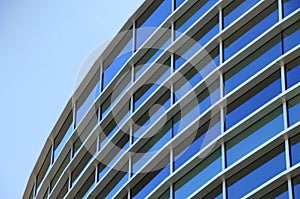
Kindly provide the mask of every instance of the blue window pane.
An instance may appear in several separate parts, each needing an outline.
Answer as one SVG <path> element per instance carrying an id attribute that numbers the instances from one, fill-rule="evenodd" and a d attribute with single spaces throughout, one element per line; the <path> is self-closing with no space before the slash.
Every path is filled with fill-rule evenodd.
<path id="1" fill-rule="evenodd" d="M 298 163 L 300 162 L 300 155 L 299 157 L 300 151 L 300 134 L 296 136 L 295 135 L 292 139 L 291 137 L 290 143 L 291 147 L 291 162 L 292 166 L 293 166 Z"/>
<path id="2" fill-rule="evenodd" d="M 272 150 L 272 153 L 268 153 L 266 154 L 255 162 L 243 169 L 243 171 L 236 174 L 227 180 L 227 184 L 228 188 L 227 190 L 228 198 L 233 199 L 239 199 L 241 198 L 253 190 L 269 180 L 274 177 L 281 172 L 285 170 L 285 157 L 284 146 L 282 145 Z"/>
<path id="3" fill-rule="evenodd" d="M 241 1 L 234 1 L 224 8 L 223 13 L 224 17 L 223 20 L 223 24 L 224 28 L 225 28 L 238 18 L 248 11 L 252 7 L 261 0 L 243 0 Z"/>
<path id="4" fill-rule="evenodd" d="M 226 123 L 225 121 L 226 126 L 226 130 L 228 129 L 240 121 L 259 108 L 265 104 L 276 96 L 280 93 L 281 93 L 281 85 L 280 72 L 278 71 L 268 77 L 253 88 L 233 102 L 227 106 Z"/>
<path id="5" fill-rule="evenodd" d="M 199 27 L 200 29 L 197 33 L 192 36 L 184 45 L 181 49 L 176 52 L 174 67 L 176 69 L 177 69 L 193 56 L 208 42 L 215 36 L 219 33 L 218 15 L 216 15 L 206 24 L 202 27 Z"/>
<path id="6" fill-rule="evenodd" d="M 277 58 L 282 55 L 282 49 L 280 36 L 278 35 L 269 41 L 242 61 L 240 62 L 231 69 L 225 73 L 224 77 L 225 81 L 225 90 L 226 94 L 233 90 L 237 87 L 255 74 L 266 66 Z"/>
<path id="7" fill-rule="evenodd" d="M 206 0 L 202 1 L 198 1 L 193 5 L 191 7 L 186 13 L 175 22 L 175 29 L 176 33 L 175 34 L 176 38 L 177 38 L 188 29 L 208 11 L 218 0 Z"/>
<path id="8" fill-rule="evenodd" d="M 293 181 L 293 190 L 294 198 L 296 199 L 300 198 L 300 176 L 298 176 L 294 178 Z"/>
<path id="9" fill-rule="evenodd" d="M 218 66 L 219 66 L 219 51 L 218 47 L 217 47 L 206 56 L 198 63 L 194 66 L 191 66 L 191 68 L 188 72 L 183 75 L 183 77 L 174 84 L 175 94 L 175 102 L 179 100 L 204 78 L 209 74 Z"/>
<path id="10" fill-rule="evenodd" d="M 128 37 L 130 36 L 130 38 L 126 45 L 123 47 L 117 47 L 114 49 L 122 49 L 114 60 L 110 61 L 110 58 L 109 58 L 103 62 L 106 67 L 104 71 L 102 76 L 103 78 L 102 80 L 103 86 L 102 90 L 104 90 L 106 87 L 120 70 L 123 66 L 129 59 L 133 53 L 133 48 L 132 50 L 133 44 L 131 33 L 132 35 L 131 31 Z"/>
<path id="11" fill-rule="evenodd" d="M 170 167 L 169 165 L 165 167 L 165 168 L 154 171 L 148 172 L 146 176 L 145 175 L 139 183 L 133 188 L 131 193 L 133 199 L 137 199 L 146 198 L 147 195 L 153 190 L 163 181 L 167 178 L 170 172 Z"/>
<path id="12" fill-rule="evenodd" d="M 175 9 L 176 9 L 186 0 L 175 0 Z"/>
<path id="13" fill-rule="evenodd" d="M 172 139 L 172 136 L 171 123 L 169 120 L 160 130 L 157 126 L 158 132 L 152 133 L 153 136 L 147 137 L 142 139 L 140 142 L 145 143 L 138 151 L 134 153 L 133 158 L 132 157 L 133 161 L 132 171 L 133 173 L 137 173 L 150 159 Z"/>
<path id="14" fill-rule="evenodd" d="M 272 26 L 278 21 L 278 17 L 277 2 L 275 2 L 262 12 L 250 21 L 246 23 L 246 24 L 224 41 L 224 61 L 231 57 L 233 55 L 259 36 Z"/>
<path id="15" fill-rule="evenodd" d="M 133 129 L 134 127 L 134 134 L 133 141 L 135 141 L 144 134 L 151 125 L 155 123 L 160 116 L 163 115 L 170 106 L 170 91 L 168 91 L 162 95 L 159 100 L 154 103 L 149 110 L 148 110 L 144 113 L 143 113 L 142 117 L 137 120 L 134 124 Z"/>
<path id="16" fill-rule="evenodd" d="M 194 133 L 190 136 L 177 147 L 174 150 L 175 157 L 174 166 L 174 170 L 178 169 L 181 166 L 191 158 L 202 149 L 210 143 L 218 136 L 221 134 L 221 125 L 219 121 L 220 116 L 219 114 L 215 115 L 212 119 L 208 121 L 202 126 Z"/>
<path id="17" fill-rule="evenodd" d="M 300 8 L 300 1 L 298 0 L 283 0 L 283 9 L 284 17 L 288 16 L 291 13 L 297 9 Z"/>
<path id="18" fill-rule="evenodd" d="M 217 150 L 203 161 L 192 169 L 180 179 L 178 181 L 174 183 L 174 198 L 177 199 L 187 198 L 189 196 L 210 180 L 220 172 L 222 168 L 221 163 L 221 155 L 220 150 Z"/>
<path id="19" fill-rule="evenodd" d="M 288 199 L 289 197 L 288 191 L 288 187 L 286 183 L 282 185 L 281 186 L 276 188 L 266 195 L 263 196 L 262 199 L 265 198 L 280 199 Z"/>
<path id="20" fill-rule="evenodd" d="M 299 121 L 300 121 L 300 113 L 299 115 L 300 109 L 300 95 L 299 95 L 294 98 L 288 101 L 288 110 L 289 126 L 290 126 L 294 124 Z"/>
<path id="21" fill-rule="evenodd" d="M 84 101 L 83 100 L 81 96 L 77 102 L 76 121 L 76 126 L 78 125 L 84 116 L 88 111 L 95 100 L 99 96 L 100 92 L 100 81 L 98 81 L 94 87 L 90 92 Z M 84 96 L 86 93 L 85 91 L 82 95 Z M 87 88 L 86 91 L 88 91 Z"/>
<path id="22" fill-rule="evenodd" d="M 227 166 L 229 166 L 236 161 L 243 157 L 251 151 L 257 147 L 264 143 L 277 134 L 282 131 L 284 127 L 283 122 L 283 118 L 282 111 L 281 107 L 273 111 L 272 112 L 253 124 L 245 130 L 240 133 L 231 140 L 226 143 L 226 162 Z"/>
<path id="23" fill-rule="evenodd" d="M 296 84 L 300 82 L 300 57 L 299 57 L 294 60 L 286 65 L 286 78 L 287 88 L 289 88 Z"/>
<path id="24" fill-rule="evenodd" d="M 284 52 L 286 52 L 298 45 L 300 44 L 300 39 L 299 41 L 300 35 L 300 20 L 298 21 L 283 31 L 283 44 Z"/>
<path id="25" fill-rule="evenodd" d="M 136 47 L 137 49 L 141 47 L 141 46 L 149 37 L 162 23 L 171 13 L 172 11 L 172 1 L 170 0 L 157 0 L 152 3 L 144 13 L 136 22 L 136 28 L 137 26 L 136 35 Z"/>

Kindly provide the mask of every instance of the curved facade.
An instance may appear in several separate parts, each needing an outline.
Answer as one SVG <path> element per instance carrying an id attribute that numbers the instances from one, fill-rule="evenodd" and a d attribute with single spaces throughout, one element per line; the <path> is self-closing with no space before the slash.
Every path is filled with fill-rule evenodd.
<path id="1" fill-rule="evenodd" d="M 127 22 L 119 33 L 101 54 L 72 96 L 48 138 L 28 182 L 23 198 L 173 198 L 177 199 L 188 198 L 300 198 L 300 21 L 300 0 L 253 0 L 249 1 L 231 0 L 146 0 Z"/>

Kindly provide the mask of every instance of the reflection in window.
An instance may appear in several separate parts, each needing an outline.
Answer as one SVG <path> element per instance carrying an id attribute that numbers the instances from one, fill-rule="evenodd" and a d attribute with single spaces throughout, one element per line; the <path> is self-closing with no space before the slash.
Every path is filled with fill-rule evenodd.
<path id="1" fill-rule="evenodd" d="M 283 31 L 283 47 L 285 53 L 294 47 L 300 44 L 299 37 L 300 39 L 300 20 L 299 20 L 292 25 Z"/>
<path id="2" fill-rule="evenodd" d="M 258 109 L 276 96 L 281 92 L 281 88 L 280 71 L 278 71 L 267 77 L 263 81 L 259 83 L 253 88 L 249 90 L 244 94 L 227 106 L 226 113 L 226 130 L 228 129 L 246 117 L 253 112 Z"/>
<path id="3" fill-rule="evenodd" d="M 285 199 L 289 198 L 288 189 L 287 183 L 284 183 L 284 184 L 276 188 L 267 194 L 260 198 L 263 199 L 268 198 L 281 199 Z"/>
<path id="4" fill-rule="evenodd" d="M 225 90 L 226 94 L 228 93 L 240 85 L 255 74 L 266 66 L 277 58 L 282 54 L 282 49 L 280 36 L 278 35 L 264 44 L 262 44 L 264 45 L 257 50 L 256 50 L 251 54 L 228 71 L 224 74 L 225 84 Z"/>
<path id="5" fill-rule="evenodd" d="M 149 127 L 156 122 L 157 119 L 166 112 L 166 111 L 170 106 L 170 92 L 168 89 L 151 107 L 150 105 L 150 109 L 145 112 L 134 124 L 133 129 L 134 129 L 133 136 L 134 134 L 133 140 L 135 141 L 144 134 Z"/>
<path id="6" fill-rule="evenodd" d="M 293 125 L 294 124 L 299 121 L 300 121 L 300 113 L 299 115 L 300 109 L 300 95 L 297 96 L 292 99 L 288 101 L 288 112 L 289 126 Z"/>
<path id="7" fill-rule="evenodd" d="M 204 0 L 200 1 L 196 1 L 196 3 L 190 7 L 190 9 L 181 16 L 175 23 L 176 38 L 177 38 L 189 28 L 199 19 L 217 2 L 219 1 L 217 0 Z"/>
<path id="8" fill-rule="evenodd" d="M 160 162 L 158 166 L 151 170 L 150 172 L 139 174 L 137 175 L 141 175 L 143 176 L 141 181 L 138 182 L 137 185 L 134 186 L 131 191 L 132 197 L 130 198 L 135 199 L 146 198 L 147 195 L 153 190 L 162 182 L 169 176 L 170 172 L 170 167 L 169 163 L 167 166 L 164 165 Z M 169 156 L 166 156 L 162 162 L 169 162 Z"/>
<path id="9" fill-rule="evenodd" d="M 172 139 L 172 136 L 171 121 L 170 121 L 165 124 L 163 124 L 163 126 L 155 128 L 156 130 L 157 128 L 156 132 L 150 135 L 145 138 L 142 138 L 140 142 L 145 144 L 133 154 L 132 159 L 133 164 L 132 169 L 133 174 L 138 172 L 150 159 Z"/>
<path id="10" fill-rule="evenodd" d="M 291 165 L 293 166 L 300 162 L 300 155 L 299 157 L 300 151 L 300 134 L 299 134 L 295 136 L 290 139 L 291 153 Z"/>
<path id="11" fill-rule="evenodd" d="M 296 84 L 300 82 L 299 73 L 300 75 L 300 57 L 299 57 L 294 60 L 286 65 L 286 78 L 287 88 L 289 88 Z"/>
<path id="12" fill-rule="evenodd" d="M 209 144 L 218 136 L 221 134 L 221 126 L 219 120 L 220 116 L 221 115 L 217 114 L 211 118 L 195 132 L 177 146 L 174 149 L 174 154 L 175 158 L 174 163 L 174 170 L 178 169 L 181 166 L 196 154 L 202 149 Z"/>
<path id="13" fill-rule="evenodd" d="M 189 196 L 210 180 L 215 176 L 221 171 L 221 153 L 220 149 L 218 149 L 199 164 L 193 168 L 186 174 L 180 179 L 176 182 L 174 184 L 174 198 L 177 199 L 187 198 Z"/>
<path id="14" fill-rule="evenodd" d="M 291 13 L 297 9 L 300 8 L 300 1 L 298 0 L 283 0 L 283 9 L 284 17 L 288 16 Z"/>
<path id="15" fill-rule="evenodd" d="M 104 90 L 107 86 L 121 69 L 125 63 L 126 63 L 133 53 L 133 48 L 132 31 L 130 30 L 123 35 L 122 34 L 123 37 L 119 43 L 114 49 L 113 53 L 115 53 L 109 55 L 104 62 L 104 71 L 102 75 L 102 90 Z"/>
<path id="16" fill-rule="evenodd" d="M 210 19 L 208 23 L 203 26 L 196 26 L 195 28 L 199 29 L 200 30 L 196 33 L 189 39 L 185 43 L 176 53 L 175 59 L 174 68 L 177 69 L 193 56 L 207 43 L 219 32 L 218 15 L 216 15 L 211 19 Z"/>
<path id="17" fill-rule="evenodd" d="M 282 108 L 280 107 L 273 111 L 257 121 L 252 124 L 246 129 L 241 132 L 232 139 L 226 143 L 226 165 L 229 166 L 236 161 L 244 156 L 257 147 L 264 143 L 271 138 L 283 130 L 283 121 Z"/>
<path id="18" fill-rule="evenodd" d="M 223 28 L 225 28 L 238 18 L 248 11 L 248 10 L 260 1 L 260 0 L 245 0 L 241 1 L 233 1 L 223 9 Z"/>
<path id="19" fill-rule="evenodd" d="M 188 92 L 204 78 L 209 74 L 218 66 L 219 66 L 219 50 L 217 46 L 216 48 L 202 58 L 198 63 L 193 66 L 190 62 L 187 67 L 188 68 L 192 68 L 187 72 L 174 84 L 175 96 L 175 101 L 177 101 Z M 201 55 L 198 56 L 201 57 Z"/>
<path id="20" fill-rule="evenodd" d="M 278 17 L 277 2 L 274 2 L 273 4 L 252 19 L 234 33 L 224 41 L 224 61 L 231 57 L 233 55 L 259 36 L 272 26 L 278 21 Z"/>
<path id="21" fill-rule="evenodd" d="M 172 11 L 172 0 L 156 0 L 151 4 L 141 16 L 137 19 L 136 24 L 137 29 L 136 30 L 136 49 L 139 49 L 141 46 L 150 36 L 162 23 L 171 13 Z"/>
<path id="22" fill-rule="evenodd" d="M 239 172 L 231 177 L 227 181 L 227 194 L 228 198 L 233 199 L 239 199 L 241 198 L 256 188 L 265 183 L 269 180 L 274 177 L 281 172 L 285 170 L 285 157 L 284 146 L 280 144 L 280 146 L 272 150 L 272 153 L 268 153 L 253 163 L 252 163 L 242 170 L 244 172 Z"/>

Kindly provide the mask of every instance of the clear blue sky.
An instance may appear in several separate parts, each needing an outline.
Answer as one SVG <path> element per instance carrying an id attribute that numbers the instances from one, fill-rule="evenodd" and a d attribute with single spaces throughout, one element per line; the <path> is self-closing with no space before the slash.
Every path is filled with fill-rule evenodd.
<path id="1" fill-rule="evenodd" d="M 83 61 L 97 45 L 113 36 L 123 25 L 131 15 L 144 0 L 50 0 L 0 0 L 0 111 L 1 140 L 0 149 L 0 198 L 11 199 L 22 197 L 27 181 L 42 148 L 50 132 L 72 93 L 77 74 Z"/>

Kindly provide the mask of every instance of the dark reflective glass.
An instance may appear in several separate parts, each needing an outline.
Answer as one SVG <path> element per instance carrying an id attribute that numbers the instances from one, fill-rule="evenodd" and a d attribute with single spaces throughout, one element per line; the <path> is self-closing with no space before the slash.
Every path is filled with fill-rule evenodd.
<path id="1" fill-rule="evenodd" d="M 222 168 L 221 163 L 221 151 L 217 150 L 196 166 L 189 171 L 180 179 L 176 182 L 174 184 L 174 199 L 179 199 L 186 198 L 191 195 L 191 194 L 197 190 L 221 171 Z"/>
<path id="2" fill-rule="evenodd" d="M 272 26 L 278 21 L 278 17 L 277 2 L 275 2 L 259 14 L 253 18 L 248 22 L 245 22 L 245 25 L 243 26 L 224 41 L 224 61 L 231 57 L 233 55 L 244 47 L 263 33 Z"/>
<path id="3" fill-rule="evenodd" d="M 282 49 L 280 36 L 278 35 L 272 39 L 267 42 L 261 47 L 236 65 L 231 69 L 224 74 L 225 84 L 225 90 L 226 94 L 233 90 L 266 66 L 277 58 L 282 55 Z"/>
<path id="4" fill-rule="evenodd" d="M 288 101 L 288 112 L 289 126 L 293 125 L 294 124 L 299 121 L 300 121 L 300 113 L 299 115 L 300 109 L 300 95 L 297 96 L 292 99 Z"/>
<path id="5" fill-rule="evenodd" d="M 41 183 L 48 171 L 50 167 L 51 163 L 51 152 L 52 152 L 51 148 L 50 148 L 40 169 L 38 173 L 36 179 L 37 177 L 36 182 L 36 191 L 37 189 L 36 193 L 38 193 L 38 189 L 40 188 Z"/>
<path id="6" fill-rule="evenodd" d="M 236 161 L 243 157 L 251 151 L 257 147 L 264 143 L 284 129 L 283 121 L 282 108 L 280 107 L 270 113 L 257 121 L 246 129 L 241 132 L 232 139 L 226 143 L 226 165 L 229 166 Z"/>
<path id="7" fill-rule="evenodd" d="M 287 88 L 289 88 L 296 84 L 300 82 L 300 57 L 299 57 L 294 60 L 286 65 L 286 78 Z"/>
<path id="8" fill-rule="evenodd" d="M 258 2 L 261 0 L 239 0 L 237 1 L 233 1 L 223 9 L 223 27 L 225 28 L 229 25 L 234 21 L 245 13 Z"/>
<path id="9" fill-rule="evenodd" d="M 178 80 L 174 85 L 175 95 L 175 102 L 177 101 L 188 92 L 204 78 L 209 74 L 218 66 L 219 66 L 219 51 L 218 47 L 206 55 L 202 55 L 205 56 L 196 64 L 194 66 L 190 63 L 188 63 L 188 64 L 191 69 L 183 75 L 183 77 Z M 198 56 L 201 57 L 201 55 Z"/>
<path id="10" fill-rule="evenodd" d="M 209 120 L 194 133 L 185 140 L 184 141 L 180 143 L 180 145 L 175 147 L 174 150 L 174 170 L 178 169 L 181 166 L 196 154 L 202 149 L 210 143 L 218 136 L 221 134 L 221 126 L 219 121 L 220 115 L 218 114 L 214 116 Z"/>
<path id="11" fill-rule="evenodd" d="M 300 176 L 295 177 L 292 181 L 293 183 L 293 190 L 294 198 L 296 199 L 300 198 Z"/>
<path id="12" fill-rule="evenodd" d="M 158 197 L 158 199 L 170 199 L 171 198 L 170 195 L 170 189 L 168 188 L 163 194 Z"/>
<path id="13" fill-rule="evenodd" d="M 226 111 L 226 130 L 228 129 L 240 121 L 259 108 L 265 104 L 276 96 L 281 93 L 281 85 L 280 72 L 278 71 L 266 78 L 261 82 L 259 83 L 253 88 L 249 90 L 245 94 L 241 96 L 236 100 L 227 106 Z"/>
<path id="14" fill-rule="evenodd" d="M 84 199 L 88 197 L 88 195 L 91 190 L 95 185 L 95 171 L 93 171 L 90 175 L 86 181 L 76 194 L 76 197 Z"/>
<path id="15" fill-rule="evenodd" d="M 60 164 L 59 168 L 52 179 L 50 183 L 50 191 L 52 191 L 54 186 L 55 186 L 58 180 L 65 169 L 69 163 L 70 161 L 70 150 L 61 164 Z"/>
<path id="16" fill-rule="evenodd" d="M 284 17 L 288 16 L 291 13 L 297 9 L 300 8 L 300 1 L 298 0 L 283 0 L 283 9 Z"/>
<path id="17" fill-rule="evenodd" d="M 293 166 L 300 162 L 300 155 L 299 157 L 300 151 L 300 134 L 297 135 L 290 139 L 291 153 L 291 165 Z"/>
<path id="18" fill-rule="evenodd" d="M 198 25 L 198 26 L 194 27 L 200 30 L 199 31 L 189 38 L 185 43 L 176 53 L 175 59 L 174 68 L 177 69 L 193 56 L 208 42 L 215 36 L 219 33 L 219 28 L 218 15 L 215 15 L 208 23 L 203 26 Z"/>
<path id="19" fill-rule="evenodd" d="M 222 188 L 222 186 L 219 186 L 216 188 L 207 195 L 202 198 L 204 199 L 223 199 Z"/>
<path id="20" fill-rule="evenodd" d="M 136 35 L 136 49 L 140 48 L 141 46 L 150 36 L 162 23 L 171 13 L 172 11 L 172 0 L 157 0 L 153 2 L 136 22 L 136 28 L 137 26 Z"/>
<path id="21" fill-rule="evenodd" d="M 227 197 L 231 199 L 239 199 L 241 198 L 253 190 L 269 180 L 274 177 L 281 172 L 285 170 L 285 156 L 284 147 L 285 146 L 281 145 L 274 149 L 253 163 L 252 163 L 242 170 L 242 172 L 239 172 L 231 177 L 227 181 Z"/>
<path id="22" fill-rule="evenodd" d="M 283 44 L 284 52 L 286 52 L 300 44 L 300 39 L 299 41 L 300 35 L 300 20 L 298 21 L 283 31 Z"/>
<path id="23" fill-rule="evenodd" d="M 288 189 L 287 183 L 284 184 L 276 188 L 267 194 L 260 198 L 263 199 L 271 198 L 274 199 L 287 199 L 289 198 Z"/>
<path id="24" fill-rule="evenodd" d="M 143 177 L 141 181 L 137 183 L 137 185 L 136 186 L 132 188 L 131 192 L 132 196 L 131 198 L 134 199 L 146 198 L 147 195 L 153 190 L 162 182 L 167 178 L 170 173 L 170 167 L 168 164 L 166 167 L 157 169 L 156 171 L 156 169 L 147 173 L 146 175 L 140 174 L 144 176 Z M 169 156 L 166 157 L 169 158 Z"/>
<path id="25" fill-rule="evenodd" d="M 197 2 L 193 5 L 191 7 L 186 13 L 175 22 L 175 24 L 176 38 L 177 38 L 189 28 L 199 19 L 217 2 L 219 1 L 217 0 L 205 0 L 203 1 L 195 1 Z"/>

